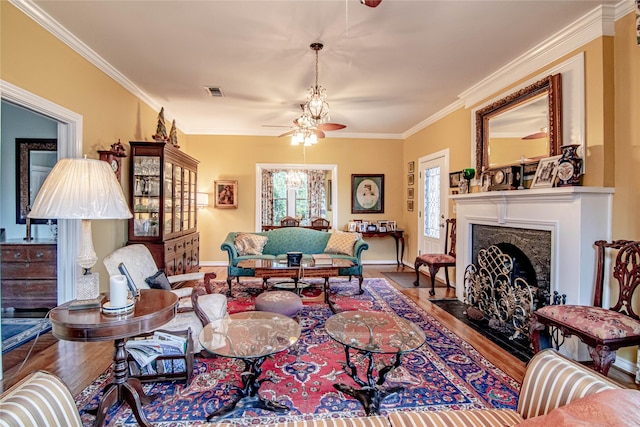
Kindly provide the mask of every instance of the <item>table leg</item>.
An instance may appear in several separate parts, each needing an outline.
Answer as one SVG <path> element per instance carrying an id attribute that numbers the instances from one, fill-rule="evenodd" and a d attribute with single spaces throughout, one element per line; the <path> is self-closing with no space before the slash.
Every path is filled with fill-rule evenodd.
<path id="1" fill-rule="evenodd" d="M 393 363 L 386 365 L 380 369 L 376 379 L 373 375 L 374 360 L 372 352 L 363 352 L 368 361 L 366 373 L 366 382 L 359 378 L 356 365 L 352 363 L 350 358 L 349 347 L 345 345 L 346 367 L 345 372 L 361 387 L 360 389 L 343 384 L 334 384 L 335 389 L 353 397 L 361 403 L 367 415 L 380 414 L 380 405 L 383 400 L 388 397 L 404 390 L 404 387 L 398 386 L 387 388 L 381 388 L 386 379 L 387 374 L 400 365 L 400 353 L 396 354 Z"/>
<path id="2" fill-rule="evenodd" d="M 146 418 L 141 408 L 142 404 L 149 404 L 158 396 L 154 395 L 148 396 L 143 391 L 139 380 L 132 378 L 128 378 L 127 363 L 127 359 L 125 347 L 125 339 L 120 338 L 114 341 L 113 381 L 105 388 L 104 393 L 96 412 L 96 418 L 94 421 L 94 426 L 103 426 L 106 415 L 109 409 L 115 404 L 123 401 L 128 403 L 139 425 L 149 427 L 153 426 Z"/>
<path id="3" fill-rule="evenodd" d="M 285 413 L 289 411 L 289 408 L 276 402 L 261 398 L 258 393 L 261 383 L 269 379 L 257 380 L 262 373 L 261 365 L 267 357 L 260 357 L 251 359 L 242 359 L 245 364 L 245 368 L 244 372 L 241 376 L 242 382 L 242 387 L 235 386 L 230 388 L 238 391 L 238 395 L 235 400 L 207 416 L 207 422 L 214 418 L 227 418 L 238 409 L 249 408 L 257 408 L 271 411 L 279 413 Z"/>

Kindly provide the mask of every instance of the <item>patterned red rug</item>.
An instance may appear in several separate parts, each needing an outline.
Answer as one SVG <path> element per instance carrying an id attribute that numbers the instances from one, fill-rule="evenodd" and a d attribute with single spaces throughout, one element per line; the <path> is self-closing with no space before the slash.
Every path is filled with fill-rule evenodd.
<path id="1" fill-rule="evenodd" d="M 421 348 L 402 357 L 402 365 L 387 376 L 386 385 L 401 385 L 407 388 L 406 392 L 386 398 L 381 405 L 381 413 L 410 409 L 441 410 L 495 408 L 516 408 L 520 384 L 481 356 L 475 349 L 445 327 L 383 279 L 365 279 L 363 295 L 357 295 L 357 281 L 334 279 L 331 283 L 331 297 L 339 311 L 360 309 L 383 311 L 396 314 L 420 325 L 427 334 L 427 342 Z M 325 304 L 314 302 L 305 304 L 299 317 L 302 333 L 299 342 L 287 352 L 278 353 L 263 364 L 263 375 L 271 379 L 262 384 L 260 394 L 265 398 L 277 401 L 291 409 L 287 414 L 280 415 L 258 409 L 247 409 L 240 417 L 224 420 L 241 426 L 315 418 L 363 416 L 364 412 L 358 401 L 337 391 L 332 385 L 338 382 L 354 383 L 343 371 L 344 348 L 327 336 L 322 325 L 332 313 Z M 143 408 L 147 418 L 156 426 L 179 426 L 205 421 L 206 415 L 230 402 L 234 393 L 231 387 L 238 384 L 243 364 L 232 359 L 215 357 L 210 359 L 196 358 L 193 380 L 188 388 L 182 382 L 166 382 L 146 384 L 143 389 L 149 394 L 159 393 L 161 397 Z M 85 425 L 90 425 L 94 418 L 85 411 L 97 406 L 99 394 L 109 380 L 110 368 L 75 398 Z M 252 280 L 233 285 L 233 297 L 229 299 L 228 307 L 230 312 L 252 309 L 255 296 L 261 292 L 261 282 Z M 127 405 L 112 408 L 107 419 L 110 425 L 137 425 Z M 226 283 L 219 283 L 220 292 L 226 290 Z"/>

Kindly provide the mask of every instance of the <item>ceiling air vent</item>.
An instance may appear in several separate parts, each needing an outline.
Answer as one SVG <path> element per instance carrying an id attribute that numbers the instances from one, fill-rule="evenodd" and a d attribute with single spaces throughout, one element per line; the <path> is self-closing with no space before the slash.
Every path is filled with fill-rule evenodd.
<path id="1" fill-rule="evenodd" d="M 220 87 L 205 87 L 206 90 L 209 95 L 213 97 L 224 97 L 224 95 Z"/>

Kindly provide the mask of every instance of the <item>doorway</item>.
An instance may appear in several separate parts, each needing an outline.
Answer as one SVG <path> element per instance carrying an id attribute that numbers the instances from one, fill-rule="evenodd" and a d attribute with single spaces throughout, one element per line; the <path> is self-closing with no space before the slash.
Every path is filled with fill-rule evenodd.
<path id="1" fill-rule="evenodd" d="M 428 253 L 439 253 L 443 252 L 446 237 L 445 228 L 445 221 L 448 216 L 448 187 L 449 165 L 449 149 L 423 157 L 419 159 L 418 210 L 418 255 Z M 444 274 L 442 268 L 437 277 L 441 279 Z"/>

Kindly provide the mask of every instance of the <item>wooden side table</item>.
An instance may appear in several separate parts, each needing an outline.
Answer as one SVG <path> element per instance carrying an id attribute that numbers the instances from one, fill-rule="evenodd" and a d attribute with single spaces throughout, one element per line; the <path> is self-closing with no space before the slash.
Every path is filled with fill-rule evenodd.
<path id="1" fill-rule="evenodd" d="M 145 418 L 140 405 L 152 402 L 156 396 L 146 396 L 138 379 L 128 377 L 127 358 L 125 343 L 127 338 L 156 329 L 169 321 L 175 316 L 178 300 L 177 296 L 169 291 L 154 289 L 143 289 L 132 313 L 119 316 L 108 316 L 103 314 L 100 309 L 68 310 L 69 302 L 59 306 L 51 310 L 52 333 L 58 339 L 87 342 L 114 340 L 113 380 L 105 389 L 102 399 L 98 407 L 94 426 L 103 425 L 108 409 L 114 404 L 124 401 L 129 404 L 139 425 L 151 427 L 151 423 Z"/>
<path id="2" fill-rule="evenodd" d="M 372 232 L 361 232 L 363 237 L 384 237 L 388 236 L 392 237 L 395 241 L 396 257 L 397 261 L 397 265 L 400 266 L 404 255 L 405 240 L 403 234 L 403 230 L 398 230 L 382 232 L 378 231 Z"/>

